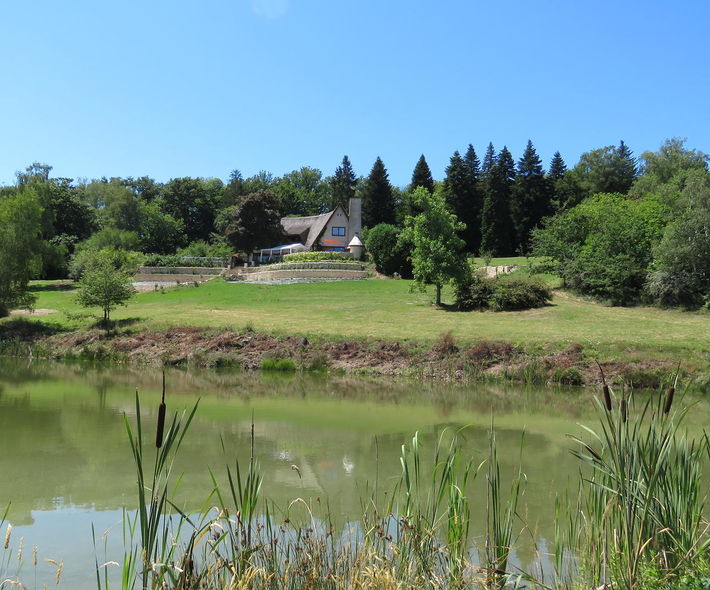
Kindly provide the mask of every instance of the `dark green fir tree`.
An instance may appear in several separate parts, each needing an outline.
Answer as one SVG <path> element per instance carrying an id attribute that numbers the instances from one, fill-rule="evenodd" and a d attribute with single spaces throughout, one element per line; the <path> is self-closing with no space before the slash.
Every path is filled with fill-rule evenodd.
<path id="1" fill-rule="evenodd" d="M 523 154 L 518 163 L 515 181 L 511 195 L 511 218 L 514 232 L 512 245 L 515 252 L 528 253 L 530 246 L 530 237 L 532 229 L 539 225 L 542 218 L 548 216 L 552 211 L 551 201 L 552 197 L 551 184 L 545 176 L 542 163 L 530 139 Z"/>
<path id="2" fill-rule="evenodd" d="M 495 153 L 493 144 L 489 141 L 484 157 L 481 167 L 481 172 L 482 176 L 486 176 L 490 171 L 492 167 L 495 163 Z"/>
<path id="3" fill-rule="evenodd" d="M 345 155 L 340 166 L 337 167 L 333 176 L 330 180 L 331 190 L 331 207 L 334 209 L 339 203 L 347 212 L 349 205 L 349 199 L 355 196 L 355 189 L 357 184 L 357 180 L 350 161 L 347 155 Z"/>
<path id="4" fill-rule="evenodd" d="M 424 155 L 422 153 L 413 171 L 411 183 L 409 190 L 413 192 L 418 187 L 424 187 L 432 194 L 434 190 L 434 181 L 429 167 Z"/>
<path id="5" fill-rule="evenodd" d="M 485 194 L 481 222 L 481 254 L 495 256 L 509 256 L 513 254 L 511 243 L 512 227 L 510 213 L 510 201 L 515 179 L 515 165 L 512 156 L 505 146 L 495 159 L 485 179 Z"/>
<path id="6" fill-rule="evenodd" d="M 363 226 L 371 228 L 381 223 L 395 224 L 395 206 L 393 189 L 389 181 L 388 173 L 382 160 L 378 156 L 364 184 L 362 192 L 362 222 Z"/>

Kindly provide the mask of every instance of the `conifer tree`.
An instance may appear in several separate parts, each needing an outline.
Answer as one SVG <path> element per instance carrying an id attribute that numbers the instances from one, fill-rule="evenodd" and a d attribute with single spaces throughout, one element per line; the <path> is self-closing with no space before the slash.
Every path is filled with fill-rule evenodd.
<path id="1" fill-rule="evenodd" d="M 482 176 L 486 176 L 490 171 L 492 167 L 495 163 L 495 155 L 493 143 L 489 141 L 484 158 L 482 163 L 481 170 Z"/>
<path id="2" fill-rule="evenodd" d="M 550 163 L 550 166 L 548 176 L 552 181 L 556 181 L 563 177 L 566 171 L 567 171 L 567 167 L 559 151 L 556 151 Z"/>
<path id="3" fill-rule="evenodd" d="M 538 225 L 541 219 L 551 213 L 551 197 L 550 184 L 545 177 L 541 161 L 531 141 L 529 139 L 524 153 L 518 162 L 516 178 L 511 195 L 511 217 L 514 232 L 512 247 L 517 252 L 527 252 L 529 248 L 529 242 L 532 229 Z"/>
<path id="4" fill-rule="evenodd" d="M 395 207 L 393 190 L 389 180 L 387 171 L 381 158 L 378 156 L 365 182 L 362 193 L 362 222 L 363 226 L 371 228 L 380 223 L 395 224 Z"/>
<path id="5" fill-rule="evenodd" d="M 504 147 L 495 159 L 485 180 L 485 195 L 482 213 L 481 234 L 481 252 L 495 256 L 507 256 L 512 254 L 511 235 L 510 199 L 515 176 L 515 164 L 509 151 Z"/>
<path id="6" fill-rule="evenodd" d="M 558 150 L 553 156 L 547 177 L 551 194 L 551 207 L 553 213 L 564 210 L 580 202 L 583 196 L 582 191 L 575 179 L 573 175 L 568 172 L 566 165 Z"/>
<path id="7" fill-rule="evenodd" d="M 331 207 L 334 209 L 338 204 L 342 205 L 345 210 L 348 211 L 349 199 L 355 196 L 355 189 L 357 180 L 350 161 L 347 155 L 345 155 L 340 166 L 337 167 L 333 176 L 330 181 L 331 187 Z"/>
<path id="8" fill-rule="evenodd" d="M 460 231 L 460 236 L 465 242 L 467 251 L 476 252 L 480 242 L 480 213 L 482 206 L 482 199 L 477 186 L 477 156 L 470 145 L 466 158 L 462 158 L 459 152 L 455 151 L 450 160 L 450 164 L 446 169 L 446 177 L 444 181 L 444 194 L 449 208 L 466 227 Z"/>
<path id="9" fill-rule="evenodd" d="M 471 212 L 470 219 L 466 221 L 467 227 L 466 241 L 469 247 L 469 252 L 478 252 L 480 248 L 481 238 L 481 215 L 483 206 L 484 194 L 481 178 L 480 162 L 473 146 L 469 144 L 464 160 L 469 178 L 471 197 Z"/>
<path id="10" fill-rule="evenodd" d="M 422 153 L 413 171 L 411 183 L 409 190 L 413 192 L 418 187 L 424 187 L 431 193 L 434 191 L 434 183 L 430 168 L 427 163 L 424 155 Z"/>

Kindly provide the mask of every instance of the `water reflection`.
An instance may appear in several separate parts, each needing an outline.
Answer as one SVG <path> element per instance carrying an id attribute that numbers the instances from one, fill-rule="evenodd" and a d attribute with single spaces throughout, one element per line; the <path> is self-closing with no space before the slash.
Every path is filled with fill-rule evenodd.
<path id="1" fill-rule="evenodd" d="M 188 511 L 201 507 L 211 488 L 208 466 L 222 479 L 225 464 L 248 460 L 251 450 L 251 434 L 264 477 L 263 494 L 284 508 L 296 497 L 328 507 L 340 528 L 359 514 L 364 491 L 377 484 L 382 490 L 391 489 L 398 475 L 400 448 L 417 430 L 423 448 L 432 450 L 443 429 L 458 430 L 465 449 L 476 464 L 486 458 L 490 420 L 495 421 L 502 473 L 512 477 L 520 461 L 521 438 L 525 430 L 523 466 L 528 478 L 523 504 L 523 521 L 542 542 L 551 537 L 555 495 L 576 484 L 578 465 L 569 452 L 565 434 L 581 432 L 576 422 L 592 420 L 591 393 L 583 390 L 539 389 L 485 384 L 465 388 L 444 384 L 300 375 L 258 375 L 224 371 L 193 371 L 171 370 L 167 373 L 169 412 L 191 407 L 198 395 L 201 399 L 199 411 L 183 446 L 175 472 L 184 474 L 177 501 Z M 70 506 L 74 531 L 83 529 L 89 539 L 91 522 L 124 507 L 135 509 L 135 479 L 123 419 L 135 420 L 135 390 L 140 391 L 145 421 L 152 431 L 159 400 L 162 373 L 153 368 L 17 362 L 1 360 L 0 376 L 0 507 L 12 500 L 11 521 L 17 525 L 33 525 L 36 516 Z M 481 477 L 469 489 L 474 534 L 481 535 L 486 495 Z M 52 529 L 46 516 L 37 526 L 27 526 L 26 533 L 37 546 L 53 543 L 67 531 Z M 693 408 L 692 422 L 703 425 L 710 419 L 707 402 Z M 522 542 L 516 552 L 522 563 L 532 560 L 534 544 Z M 86 555 L 62 555 L 67 562 L 85 563 Z"/>

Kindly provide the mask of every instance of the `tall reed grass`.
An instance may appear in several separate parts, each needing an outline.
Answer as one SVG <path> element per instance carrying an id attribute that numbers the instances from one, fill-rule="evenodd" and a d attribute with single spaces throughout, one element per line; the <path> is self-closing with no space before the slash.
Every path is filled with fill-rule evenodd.
<path id="1" fill-rule="evenodd" d="M 518 510 L 527 479 L 519 466 L 510 479 L 501 472 L 493 423 L 490 430 L 487 457 L 476 465 L 461 444 L 461 431 L 444 429 L 431 449 L 425 448 L 418 433 L 401 450 L 399 479 L 392 485 L 383 487 L 377 479 L 361 498 L 362 513 L 341 528 L 325 500 L 298 497 L 286 506 L 277 506 L 263 496 L 263 475 L 255 455 L 253 424 L 249 463 L 227 462 L 225 483 L 211 470 L 212 489 L 202 509 L 193 514 L 183 513 L 172 501 L 173 462 L 198 407 L 173 419 L 164 438 L 158 433 L 154 459 L 145 456 L 140 401 L 136 395 L 136 425 L 125 422 L 136 468 L 139 509 L 134 517 L 125 516 L 125 550 L 121 584 L 122 589 L 142 589 L 375 590 L 494 588 L 617 588 L 628 590 L 643 588 L 651 569 L 661 587 L 670 587 L 700 563 L 707 563 L 710 538 L 704 512 L 708 492 L 701 469 L 710 459 L 710 437 L 690 438 L 681 427 L 689 408 L 681 408 L 673 387 L 663 395 L 641 399 L 623 392 L 619 397 L 605 385 L 602 398 L 596 402 L 600 423 L 575 439 L 581 468 L 577 497 L 558 498 L 550 562 L 555 573 L 552 581 L 518 570 L 512 558 L 520 532 L 526 525 Z M 484 496 L 474 499 L 486 507 L 481 522 L 475 522 L 471 509 L 473 481 L 484 476 Z M 107 587 L 108 578 L 97 563 L 97 587 Z M 483 539 L 472 536 L 473 529 L 485 531 Z M 159 422 L 165 419 L 164 405 L 159 412 Z M 520 442 L 521 465 L 525 439 Z"/>

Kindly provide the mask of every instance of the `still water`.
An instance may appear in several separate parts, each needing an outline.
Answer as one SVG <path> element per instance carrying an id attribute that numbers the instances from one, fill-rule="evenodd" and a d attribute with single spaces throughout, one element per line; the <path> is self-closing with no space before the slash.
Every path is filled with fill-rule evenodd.
<path id="1" fill-rule="evenodd" d="M 592 395 L 588 390 L 476 384 L 464 387 L 442 384 L 358 379 L 336 376 L 247 374 L 239 372 L 170 370 L 166 372 L 168 413 L 190 409 L 199 396 L 199 409 L 184 442 L 174 471 L 183 477 L 175 499 L 188 511 L 202 507 L 212 488 L 208 467 L 223 478 L 226 463 L 249 460 L 252 419 L 256 453 L 264 478 L 262 494 L 283 508 L 296 498 L 327 503 L 341 527 L 360 513 L 361 499 L 368 485 L 393 486 L 398 474 L 401 448 L 417 431 L 425 449 L 432 449 L 442 430 L 466 427 L 460 434 L 465 450 L 477 464 L 486 457 L 490 424 L 494 422 L 502 472 L 512 475 L 520 461 L 521 438 L 524 434 L 522 465 L 527 476 L 520 529 L 527 527 L 516 553 L 520 563 L 530 563 L 537 548 L 523 537 L 539 539 L 538 551 L 551 536 L 555 496 L 577 486 L 579 464 L 569 451 L 572 445 L 566 434 L 581 434 L 580 424 L 595 425 Z M 135 475 L 123 417 L 135 423 L 135 391 L 140 393 L 146 438 L 152 439 L 161 386 L 161 371 L 153 368 L 125 368 L 80 364 L 57 364 L 0 360 L 0 517 L 8 502 L 12 554 L 0 548 L 0 578 L 17 575 L 17 551 L 23 546 L 19 578 L 30 588 L 55 581 L 56 565 L 45 560 L 63 561 L 61 587 L 95 588 L 95 562 L 122 561 L 122 516 L 136 508 Z M 691 423 L 702 425 L 710 422 L 710 404 L 703 400 L 691 411 Z M 482 481 L 470 491 L 474 517 L 485 503 Z M 37 547 L 37 566 L 33 565 L 32 548 Z M 474 522 L 474 534 L 481 535 L 482 528 Z M 96 533 L 96 550 L 92 541 L 92 526 Z"/>

